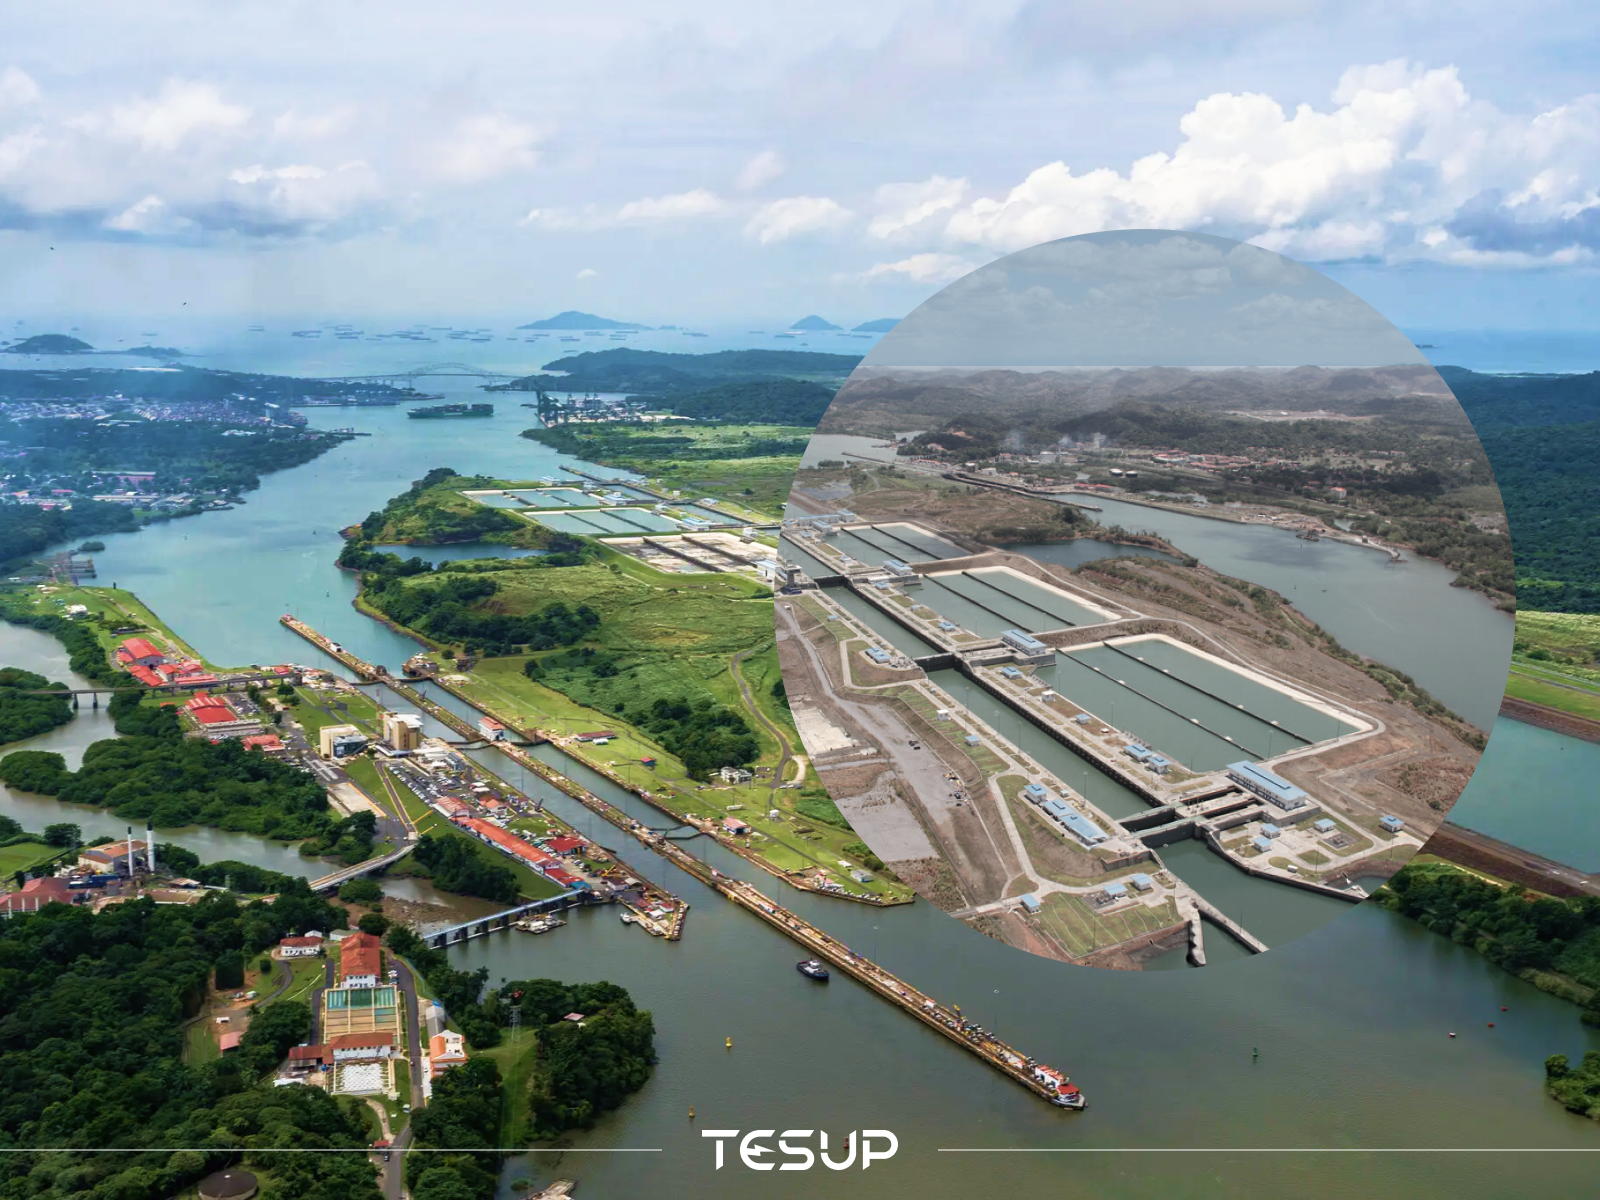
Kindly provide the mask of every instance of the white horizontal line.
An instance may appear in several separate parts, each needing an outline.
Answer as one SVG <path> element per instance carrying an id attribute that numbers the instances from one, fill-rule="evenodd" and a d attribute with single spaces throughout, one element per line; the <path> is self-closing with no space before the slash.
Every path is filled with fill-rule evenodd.
<path id="1" fill-rule="evenodd" d="M 1134 1147 L 1121 1148 L 1111 1147 L 1026 1147 L 1022 1148 L 938 1148 L 939 1153 L 1016 1153 L 1155 1154 L 1169 1153 L 1186 1154 L 1310 1154 L 1333 1153 L 1372 1154 L 1396 1153 L 1415 1154 L 1590 1153 L 1600 1153 L 1600 1147 L 1509 1147 L 1501 1148 L 1479 1147 L 1319 1147 L 1288 1148 L 1272 1147 L 1210 1147 L 1188 1148 Z"/>
<path id="2" fill-rule="evenodd" d="M 187 1152 L 208 1153 L 231 1150 L 252 1154 L 291 1153 L 349 1153 L 370 1154 L 379 1152 L 472 1154 L 477 1153 L 519 1154 L 530 1153 L 663 1153 L 662 1148 L 586 1148 L 564 1147 L 459 1148 L 368 1147 L 362 1148 L 273 1148 L 208 1146 L 195 1148 L 187 1148 Z M 184 1148 L 166 1147 L 126 1148 L 65 1148 L 46 1146 L 42 1147 L 0 1147 L 0 1153 L 33 1154 L 88 1153 L 170 1153 L 185 1152 Z"/>

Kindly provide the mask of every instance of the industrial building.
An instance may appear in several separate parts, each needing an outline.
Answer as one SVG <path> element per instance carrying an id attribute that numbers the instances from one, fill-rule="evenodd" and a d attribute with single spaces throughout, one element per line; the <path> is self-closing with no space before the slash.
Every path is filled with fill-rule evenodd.
<path id="1" fill-rule="evenodd" d="M 385 712 L 382 717 L 381 725 L 383 740 L 394 750 L 404 752 L 414 752 L 421 747 L 423 732 L 423 722 L 420 714 Z"/>
<path id="2" fill-rule="evenodd" d="M 1010 629 L 1002 632 L 1000 639 L 1005 646 L 1012 650 L 1017 662 L 1031 665 L 1035 664 L 1044 665 L 1053 661 L 1054 651 L 1047 645 L 1030 634 L 1019 630 Z"/>
<path id="3" fill-rule="evenodd" d="M 1228 764 L 1226 769 L 1229 778 L 1247 790 L 1284 811 L 1288 811 L 1302 807 L 1310 801 L 1309 795 L 1297 786 L 1256 764 L 1245 761 Z"/>
<path id="4" fill-rule="evenodd" d="M 330 760 L 359 752 L 367 743 L 367 738 L 354 724 L 324 726 L 319 732 L 319 753 L 325 759 Z"/>

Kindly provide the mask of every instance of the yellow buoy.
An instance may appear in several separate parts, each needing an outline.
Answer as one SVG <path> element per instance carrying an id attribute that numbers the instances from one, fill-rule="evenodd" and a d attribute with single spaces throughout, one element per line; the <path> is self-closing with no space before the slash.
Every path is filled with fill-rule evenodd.
<path id="1" fill-rule="evenodd" d="M 725 1046 L 727 1049 L 731 1049 L 733 1045 L 733 1040 L 730 1036 L 725 1039 Z"/>
<path id="2" fill-rule="evenodd" d="M 695 1115 L 695 1110 L 693 1106 L 690 1106 L 688 1110 L 688 1115 L 689 1119 L 694 1119 Z"/>

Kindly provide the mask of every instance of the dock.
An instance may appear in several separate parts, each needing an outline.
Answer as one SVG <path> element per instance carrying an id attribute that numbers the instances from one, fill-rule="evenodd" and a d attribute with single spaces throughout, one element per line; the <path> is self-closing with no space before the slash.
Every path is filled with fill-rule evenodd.
<path id="1" fill-rule="evenodd" d="M 1087 1106 L 1081 1092 L 1059 1071 L 1040 1063 L 962 1017 L 959 1006 L 943 1005 L 772 900 L 748 883 L 728 877 L 659 832 L 650 828 L 513 744 L 496 741 L 487 743 L 709 887 L 801 946 L 808 955 L 825 961 L 1026 1089 L 1058 1107 L 1080 1109 Z M 368 680 L 380 681 L 431 712 L 439 706 L 428 704 L 410 688 L 345 651 L 299 620 L 285 615 L 283 623 Z M 466 723 L 451 713 L 456 728 Z"/>

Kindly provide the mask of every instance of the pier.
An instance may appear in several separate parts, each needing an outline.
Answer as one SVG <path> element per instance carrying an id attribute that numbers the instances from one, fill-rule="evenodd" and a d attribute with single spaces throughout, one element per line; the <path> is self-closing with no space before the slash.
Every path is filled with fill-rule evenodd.
<path id="1" fill-rule="evenodd" d="M 1063 1108 L 1084 1108 L 1082 1094 L 1061 1073 L 1044 1066 L 964 1019 L 957 1006 L 944 1006 L 772 900 L 747 883 L 726 876 L 661 833 L 650 828 L 513 744 L 497 741 L 487 743 L 687 873 L 791 939 L 811 955 L 833 965 L 881 997 L 976 1056 L 1031 1092 Z M 380 681 L 431 712 L 439 707 L 424 701 L 412 689 L 336 646 L 303 622 L 286 615 L 281 622 L 368 680 Z M 466 725 L 460 718 L 450 714 L 452 728 Z M 680 922 L 687 905 L 681 905 L 673 920 Z"/>

